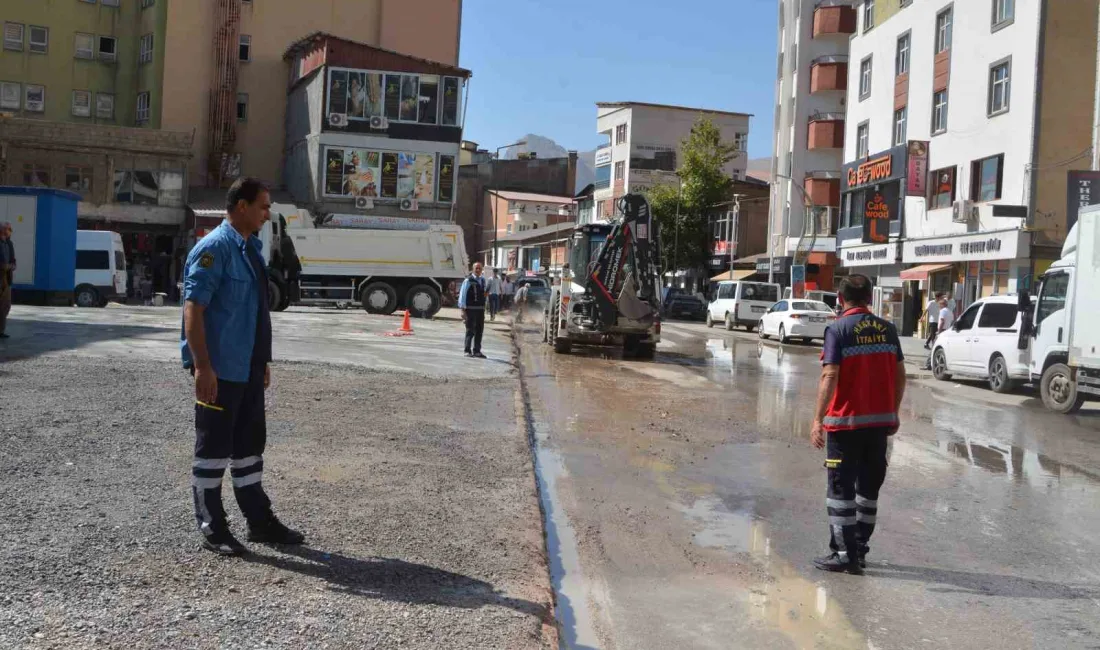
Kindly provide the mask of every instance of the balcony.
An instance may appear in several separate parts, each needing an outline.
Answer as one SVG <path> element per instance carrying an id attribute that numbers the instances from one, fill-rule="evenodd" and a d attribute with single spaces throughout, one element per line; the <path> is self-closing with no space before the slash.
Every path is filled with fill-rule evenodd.
<path id="1" fill-rule="evenodd" d="M 807 149 L 811 150 L 826 149 L 839 149 L 843 147 L 845 128 L 844 113 L 819 113 L 810 117 L 809 121 Z"/>
<path id="2" fill-rule="evenodd" d="M 823 0 L 817 4 L 814 10 L 813 38 L 850 35 L 856 32 L 857 16 L 855 8 L 839 0 Z"/>
<path id="3" fill-rule="evenodd" d="M 848 61 L 847 56 L 839 55 L 817 57 L 811 64 L 810 94 L 828 91 L 847 91 Z"/>
<path id="4" fill-rule="evenodd" d="M 811 202 L 815 205 L 820 206 L 840 206 L 840 182 L 839 178 L 816 178 L 812 176 L 808 176 L 804 181 L 804 189 Z"/>

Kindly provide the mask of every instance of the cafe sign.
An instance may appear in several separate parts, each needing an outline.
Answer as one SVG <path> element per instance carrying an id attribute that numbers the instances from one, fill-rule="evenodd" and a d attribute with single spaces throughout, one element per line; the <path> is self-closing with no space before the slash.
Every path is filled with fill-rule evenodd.
<path id="1" fill-rule="evenodd" d="M 863 209 L 863 231 L 862 242 L 868 244 L 882 244 L 889 241 L 890 221 L 898 215 L 898 183 L 882 185 L 879 189 L 866 191 L 861 195 L 865 201 Z"/>
<path id="2" fill-rule="evenodd" d="M 903 144 L 873 155 L 862 161 L 855 161 L 845 164 L 842 168 L 842 191 L 846 192 L 866 186 L 871 186 L 900 178 L 906 174 L 906 163 L 908 152 L 908 144 Z"/>

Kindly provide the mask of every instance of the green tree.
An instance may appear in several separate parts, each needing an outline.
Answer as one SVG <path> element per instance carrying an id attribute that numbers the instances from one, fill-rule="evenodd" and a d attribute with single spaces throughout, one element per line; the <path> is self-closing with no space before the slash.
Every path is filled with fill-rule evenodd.
<path id="1" fill-rule="evenodd" d="M 702 117 L 696 122 L 687 138 L 681 142 L 678 171 L 680 183 L 656 185 L 646 192 L 654 217 L 659 223 L 664 272 L 704 268 L 710 253 L 710 235 L 707 216 L 714 205 L 729 200 L 733 181 L 724 171 L 725 166 L 738 152 L 735 146 L 723 141 L 719 129 L 709 119 Z M 679 218 L 677 224 L 677 204 L 679 204 Z"/>

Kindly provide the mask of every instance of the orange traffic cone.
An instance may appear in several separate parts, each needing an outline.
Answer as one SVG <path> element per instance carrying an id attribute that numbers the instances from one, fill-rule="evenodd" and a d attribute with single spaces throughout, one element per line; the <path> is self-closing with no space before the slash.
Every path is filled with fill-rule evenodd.
<path id="1" fill-rule="evenodd" d="M 411 326 L 410 317 L 410 313 L 407 308 L 404 312 L 403 323 L 398 331 L 404 333 L 412 334 L 413 330 Z"/>

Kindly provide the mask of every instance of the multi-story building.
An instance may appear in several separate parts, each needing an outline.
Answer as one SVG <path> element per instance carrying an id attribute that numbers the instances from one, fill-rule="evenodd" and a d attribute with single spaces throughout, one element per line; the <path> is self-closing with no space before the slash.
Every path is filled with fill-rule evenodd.
<path id="1" fill-rule="evenodd" d="M 776 257 L 774 279 L 784 283 L 790 282 L 786 272 L 794 258 L 807 267 L 807 280 L 825 289 L 832 289 L 836 246 L 835 237 L 840 205 L 840 177 L 845 129 L 845 106 L 848 83 L 848 59 L 849 39 L 856 27 L 855 0 L 780 0 L 779 19 L 774 150 L 771 174 L 773 185 L 770 217 L 772 237 L 769 254 Z"/>
<path id="2" fill-rule="evenodd" d="M 838 235 L 841 264 L 869 272 L 877 281 L 879 310 L 912 331 L 925 298 L 932 291 L 952 292 L 961 309 L 979 297 L 1028 290 L 1032 279 L 1057 258 L 1072 218 L 1067 212 L 1067 172 L 1088 167 L 1092 144 L 1097 52 L 1097 4 L 1061 0 L 867 1 L 859 9 L 859 31 L 851 40 L 847 124 L 842 185 L 842 215 Z"/>
<path id="3" fill-rule="evenodd" d="M 614 214 L 614 202 L 625 193 L 638 191 L 660 184 L 674 184 L 678 182 L 676 173 L 681 142 L 689 136 L 692 126 L 702 117 L 706 117 L 719 128 L 723 140 L 738 147 L 738 153 L 726 166 L 725 172 L 737 180 L 745 177 L 750 114 L 635 102 L 597 102 L 597 132 L 608 137 L 608 142 L 597 149 L 595 157 L 596 180 L 594 197 L 597 218 L 609 218 Z"/>
<path id="4" fill-rule="evenodd" d="M 714 206 L 708 215 L 708 226 L 710 230 L 710 257 L 707 262 L 707 269 L 711 279 L 724 270 L 731 272 L 722 279 L 744 279 L 757 273 L 755 268 L 742 270 L 737 268 L 737 260 L 766 252 L 767 232 L 771 188 L 768 183 L 751 177 L 733 181 L 731 192 L 736 199 Z"/>
<path id="5" fill-rule="evenodd" d="M 486 193 L 482 217 L 484 262 L 487 267 L 512 271 L 560 274 L 570 233 L 576 222 L 576 209 L 573 194 L 559 196 L 488 189 Z"/>

